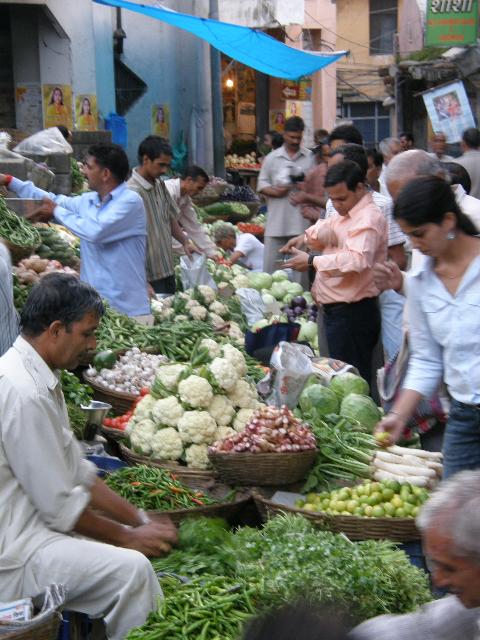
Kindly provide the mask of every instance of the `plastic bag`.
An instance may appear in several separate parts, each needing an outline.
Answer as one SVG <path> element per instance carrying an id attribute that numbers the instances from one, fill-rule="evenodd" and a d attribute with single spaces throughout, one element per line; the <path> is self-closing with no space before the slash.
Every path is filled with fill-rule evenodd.
<path id="1" fill-rule="evenodd" d="M 2 633 L 8 631 L 27 631 L 32 633 L 31 637 L 37 637 L 34 633 L 35 627 L 44 622 L 45 618 L 50 617 L 53 613 L 64 605 L 67 594 L 66 586 L 53 584 L 45 589 L 43 597 L 43 601 L 40 612 L 30 620 L 26 621 L 11 622 L 1 625 L 1 629 Z M 41 600 L 42 596 L 37 597 Z"/>
<path id="2" fill-rule="evenodd" d="M 260 292 L 252 288 L 237 288 L 236 293 L 240 301 L 241 309 L 249 327 L 265 317 L 266 308 L 261 295 Z"/>
<path id="3" fill-rule="evenodd" d="M 180 264 L 181 278 L 184 290 L 190 289 L 200 285 L 207 285 L 216 291 L 217 287 L 215 282 L 209 273 L 206 264 L 206 259 L 204 255 L 194 253 L 191 258 L 185 255 L 180 257 Z"/>
<path id="4" fill-rule="evenodd" d="M 0 147 L 0 161 L 8 164 L 10 173 L 21 179 L 25 178 L 34 183 L 37 187 L 46 191 L 50 191 L 53 185 L 55 177 L 54 173 L 44 165 L 38 164 L 32 160 L 1 146 Z"/>
<path id="5" fill-rule="evenodd" d="M 285 405 L 291 409 L 293 409 L 297 406 L 298 400 L 307 380 L 313 371 L 311 361 L 314 354 L 310 348 L 305 345 L 295 344 L 284 342 L 280 342 L 274 350 L 271 357 L 270 364 L 271 371 L 270 376 L 271 391 L 266 398 L 267 404 L 278 407 Z"/>
<path id="6" fill-rule="evenodd" d="M 14 149 L 15 152 L 36 155 L 65 154 L 72 154 L 73 150 L 71 146 L 65 139 L 60 131 L 57 127 L 53 127 L 38 132 L 21 141 Z"/>
<path id="7" fill-rule="evenodd" d="M 314 358 L 312 363 L 313 369 L 313 374 L 319 378 L 318 383 L 328 387 L 330 383 L 335 376 L 342 375 L 348 372 L 359 375 L 358 371 L 354 366 L 339 360 L 325 357 Z"/>

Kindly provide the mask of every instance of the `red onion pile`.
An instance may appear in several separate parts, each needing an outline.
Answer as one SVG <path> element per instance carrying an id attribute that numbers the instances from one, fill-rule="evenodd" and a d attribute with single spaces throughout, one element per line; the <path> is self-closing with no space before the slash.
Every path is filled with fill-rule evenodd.
<path id="1" fill-rule="evenodd" d="M 256 453 L 269 453 L 297 452 L 315 449 L 316 445 L 315 437 L 308 426 L 295 417 L 286 405 L 278 408 L 268 406 L 255 412 L 243 431 L 216 442 L 210 448 L 210 452 L 233 453 L 245 452 Z"/>

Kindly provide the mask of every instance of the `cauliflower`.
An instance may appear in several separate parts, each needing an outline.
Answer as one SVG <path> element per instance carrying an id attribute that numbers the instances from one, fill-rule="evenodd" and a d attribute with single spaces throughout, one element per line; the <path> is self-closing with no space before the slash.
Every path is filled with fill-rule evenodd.
<path id="1" fill-rule="evenodd" d="M 232 364 L 227 360 L 223 358 L 215 358 L 208 366 L 208 368 L 218 386 L 227 391 L 233 390 L 238 380 L 238 376 L 236 371 Z"/>
<path id="2" fill-rule="evenodd" d="M 218 301 L 214 301 L 214 302 L 210 304 L 209 309 L 210 312 L 217 314 L 223 318 L 224 316 L 228 315 L 228 310 L 226 306 L 222 303 Z"/>
<path id="3" fill-rule="evenodd" d="M 188 467 L 204 470 L 210 468 L 210 463 L 208 457 L 208 449 L 207 445 L 203 444 L 194 444 L 185 449 L 185 456 Z"/>
<path id="4" fill-rule="evenodd" d="M 228 394 L 229 399 L 236 408 L 253 408 L 253 403 L 257 401 L 258 395 L 255 388 L 245 380 L 239 380 L 233 389 Z"/>
<path id="5" fill-rule="evenodd" d="M 207 410 L 219 426 L 226 426 L 230 424 L 235 413 L 233 405 L 227 397 L 222 395 L 214 395 L 212 400 Z"/>
<path id="6" fill-rule="evenodd" d="M 236 342 L 241 345 L 245 345 L 245 337 L 243 332 L 238 324 L 234 322 L 230 322 L 229 325 L 228 336 Z"/>
<path id="7" fill-rule="evenodd" d="M 233 428 L 226 426 L 220 426 L 217 430 L 216 434 L 215 435 L 215 441 L 220 441 L 225 439 L 226 438 L 236 434 L 236 432 Z"/>
<path id="8" fill-rule="evenodd" d="M 157 423 L 157 426 L 164 425 L 171 427 L 175 427 L 177 424 L 179 419 L 183 415 L 184 411 L 181 405 L 175 396 L 171 396 L 166 398 L 158 400 L 155 403 L 152 410 L 152 419 Z"/>
<path id="9" fill-rule="evenodd" d="M 199 293 L 201 294 L 204 299 L 206 304 L 210 304 L 215 301 L 216 295 L 215 291 L 209 286 L 205 285 L 199 285 L 198 288 Z"/>
<path id="10" fill-rule="evenodd" d="M 214 440 L 217 429 L 217 424 L 211 415 L 206 411 L 186 411 L 182 417 L 178 422 L 177 428 L 183 443 L 186 444 L 192 443 L 197 444 L 211 444 Z"/>
<path id="11" fill-rule="evenodd" d="M 247 276 L 243 275 L 244 274 L 239 274 L 232 279 L 231 283 L 234 287 L 235 289 L 244 288 L 249 288 L 250 284 Z"/>
<path id="12" fill-rule="evenodd" d="M 192 298 L 190 298 L 186 304 L 186 309 L 190 310 L 191 309 L 198 306 L 202 306 L 198 301 Z"/>
<path id="13" fill-rule="evenodd" d="M 148 419 L 144 419 L 135 424 L 129 429 L 130 435 L 130 441 L 131 445 L 134 450 L 148 455 L 152 452 L 152 441 L 153 437 L 156 432 L 156 427 L 152 420 Z"/>
<path id="14" fill-rule="evenodd" d="M 224 327 L 225 325 L 225 320 L 215 313 L 210 313 L 209 315 L 209 319 L 214 329 L 218 329 Z"/>
<path id="15" fill-rule="evenodd" d="M 194 408 L 203 408 L 208 407 L 213 397 L 213 390 L 209 382 L 204 378 L 197 375 L 191 375 L 180 382 L 178 386 L 178 391 L 181 401 Z"/>
<path id="16" fill-rule="evenodd" d="M 170 391 L 176 391 L 178 379 L 181 374 L 186 369 L 186 365 L 176 364 L 166 364 L 158 368 L 156 373 L 156 377 L 163 386 Z"/>
<path id="17" fill-rule="evenodd" d="M 247 367 L 245 359 L 242 353 L 237 348 L 230 344 L 226 344 L 222 346 L 223 357 L 226 359 L 233 365 L 239 377 L 245 376 L 247 372 Z"/>
<path id="18" fill-rule="evenodd" d="M 166 427 L 168 428 L 158 430 L 154 435 L 151 441 L 152 454 L 153 458 L 169 460 L 177 460 L 183 455 L 183 445 L 182 440 L 178 432 L 173 427 Z"/>
<path id="19" fill-rule="evenodd" d="M 204 338 L 200 343 L 200 348 L 207 348 L 211 357 L 214 358 L 221 355 L 221 348 L 219 344 L 214 340 L 209 338 Z"/>
<path id="20" fill-rule="evenodd" d="M 240 409 L 237 414 L 235 418 L 233 423 L 233 427 L 235 431 L 239 432 L 243 431 L 250 420 L 255 411 L 253 408 L 247 408 L 243 409 Z"/>
<path id="21" fill-rule="evenodd" d="M 207 316 L 207 310 L 204 306 L 196 305 L 192 307 L 189 310 L 190 315 L 193 320 L 205 320 Z"/>
<path id="22" fill-rule="evenodd" d="M 187 315 L 181 314 L 175 316 L 175 321 L 177 322 L 181 322 L 188 321 L 189 319 Z"/>
<path id="23" fill-rule="evenodd" d="M 138 422 L 146 418 L 150 418 L 152 409 L 155 404 L 155 400 L 151 394 L 147 394 L 138 402 L 135 408 L 134 413 L 134 421 Z"/>

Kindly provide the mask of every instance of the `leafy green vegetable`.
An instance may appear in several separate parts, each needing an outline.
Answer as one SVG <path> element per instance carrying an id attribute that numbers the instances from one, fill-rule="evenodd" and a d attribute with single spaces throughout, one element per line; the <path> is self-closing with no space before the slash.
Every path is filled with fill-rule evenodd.
<path id="1" fill-rule="evenodd" d="M 370 397 L 355 393 L 351 393 L 342 399 L 340 410 L 340 415 L 344 417 L 356 420 L 365 427 L 368 431 L 372 432 L 375 426 L 381 418 L 381 415 L 378 408 L 375 403 Z"/>
<path id="2" fill-rule="evenodd" d="M 80 440 L 84 438 L 83 437 L 87 419 L 85 412 L 76 404 L 71 401 L 67 401 L 66 404 L 70 426 L 75 435 L 76 438 Z"/>
<path id="3" fill-rule="evenodd" d="M 329 386 L 331 390 L 335 392 L 340 401 L 346 396 L 352 393 L 355 393 L 363 395 L 369 395 L 369 387 L 367 382 L 359 376 L 349 372 L 334 377 Z"/>
<path id="4" fill-rule="evenodd" d="M 184 549 L 195 550 L 199 552 L 211 552 L 215 546 L 223 544 L 228 540 L 230 536 L 228 523 L 223 518 L 204 518 L 192 519 L 183 520 L 179 528 L 179 548 Z"/>
<path id="5" fill-rule="evenodd" d="M 82 405 L 89 405 L 93 397 L 93 389 L 88 385 L 81 383 L 79 378 L 71 372 L 66 370 L 62 370 L 61 375 L 61 381 L 62 389 L 66 402 L 76 405 L 78 408 Z"/>

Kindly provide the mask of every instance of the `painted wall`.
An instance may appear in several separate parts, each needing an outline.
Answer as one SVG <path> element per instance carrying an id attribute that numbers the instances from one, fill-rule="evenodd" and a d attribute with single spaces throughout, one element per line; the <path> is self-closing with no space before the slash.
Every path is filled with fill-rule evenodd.
<path id="1" fill-rule="evenodd" d="M 404 56 L 408 53 L 421 50 L 424 42 L 425 12 L 422 12 L 417 1 L 418 0 L 404 0 L 402 10 L 399 17 L 399 43 L 400 55 Z"/>
<path id="2" fill-rule="evenodd" d="M 241 0 L 219 0 L 219 20 L 229 22 L 245 26 L 261 28 L 276 26 L 280 23 L 281 25 L 302 24 L 304 19 L 304 0 Z"/>

